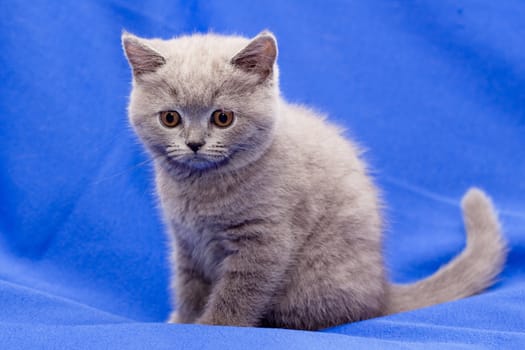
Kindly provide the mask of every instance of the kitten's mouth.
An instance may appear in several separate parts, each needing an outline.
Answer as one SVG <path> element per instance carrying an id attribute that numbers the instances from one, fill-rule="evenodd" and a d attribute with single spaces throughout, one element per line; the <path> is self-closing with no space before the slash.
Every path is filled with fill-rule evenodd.
<path id="1" fill-rule="evenodd" d="M 211 168 L 216 168 L 222 165 L 227 162 L 227 158 L 223 157 L 215 156 L 211 156 L 197 153 L 197 154 L 188 155 L 181 158 L 175 159 L 171 158 L 175 162 L 199 170 L 205 170 Z"/>
<path id="2" fill-rule="evenodd" d="M 197 154 L 188 158 L 185 162 L 187 164 L 197 168 L 201 168 L 203 167 L 205 168 L 214 163 L 213 161 L 212 161 L 206 157 Z"/>

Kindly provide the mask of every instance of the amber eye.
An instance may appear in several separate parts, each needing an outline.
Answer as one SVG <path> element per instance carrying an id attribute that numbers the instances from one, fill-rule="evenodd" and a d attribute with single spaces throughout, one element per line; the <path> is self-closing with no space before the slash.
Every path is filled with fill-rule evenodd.
<path id="1" fill-rule="evenodd" d="M 166 127 L 171 128 L 176 127 L 180 122 L 181 118 L 178 112 L 174 111 L 162 111 L 164 112 L 160 112 L 160 120 L 162 124 Z"/>
<path id="2" fill-rule="evenodd" d="M 229 127 L 233 122 L 234 118 L 234 112 L 230 111 L 217 110 L 212 113 L 212 122 L 217 126 L 223 128 Z"/>

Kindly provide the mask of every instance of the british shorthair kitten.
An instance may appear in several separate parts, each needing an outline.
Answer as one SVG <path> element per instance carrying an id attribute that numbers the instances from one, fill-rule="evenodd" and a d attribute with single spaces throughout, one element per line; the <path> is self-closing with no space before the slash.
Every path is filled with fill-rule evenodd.
<path id="1" fill-rule="evenodd" d="M 252 39 L 214 34 L 183 36 L 169 40 L 143 39 L 125 32 L 122 37 L 124 50 L 132 69 L 133 81 L 129 110 L 131 124 L 154 160 L 157 190 L 173 247 L 173 291 L 177 307 L 169 322 L 221 325 L 277 327 L 313 330 L 441 303 L 478 293 L 490 285 L 504 264 L 506 252 L 497 217 L 489 198 L 480 189 L 470 189 L 463 198 L 462 205 L 468 242 L 462 253 L 430 277 L 408 286 L 388 283 L 382 255 L 382 234 L 381 199 L 357 147 L 321 116 L 304 107 L 288 103 L 281 98 L 279 91 L 276 38 L 267 30 Z"/>

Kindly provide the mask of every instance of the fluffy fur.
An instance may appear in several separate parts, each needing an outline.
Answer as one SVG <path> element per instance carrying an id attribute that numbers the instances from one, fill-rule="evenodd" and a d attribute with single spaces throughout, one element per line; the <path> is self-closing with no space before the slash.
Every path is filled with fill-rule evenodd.
<path id="1" fill-rule="evenodd" d="M 142 39 L 127 33 L 123 33 L 123 46 L 133 71 L 133 86 L 129 108 L 130 121 L 138 135 L 154 159 L 157 189 L 173 246 L 173 290 L 176 295 L 177 312 L 172 314 L 171 322 L 294 328 L 313 330 L 444 302 L 477 293 L 490 285 L 503 266 L 506 252 L 497 218 L 489 198 L 477 189 L 471 189 L 462 200 L 468 239 L 466 248 L 460 255 L 429 278 L 412 285 L 392 285 L 387 281 L 383 262 L 381 205 L 377 190 L 370 177 L 356 145 L 342 137 L 340 131 L 311 110 L 285 102 L 279 95 L 276 40 L 270 32 L 264 32 L 251 40 L 237 36 L 201 35 L 185 36 L 169 40 Z M 233 110 L 236 120 L 229 128 L 219 128 L 210 123 L 210 115 L 217 109 Z M 181 116 L 181 125 L 167 129 L 159 121 L 159 111 L 176 110 Z M 196 142 L 204 145 L 196 153 L 186 145 Z"/>

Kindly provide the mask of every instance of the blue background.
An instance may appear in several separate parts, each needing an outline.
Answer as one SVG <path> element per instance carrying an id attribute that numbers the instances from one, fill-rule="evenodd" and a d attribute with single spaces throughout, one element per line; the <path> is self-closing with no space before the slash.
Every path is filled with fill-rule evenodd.
<path id="1" fill-rule="evenodd" d="M 0 341 L 2 348 L 134 348 L 241 349 L 254 348 L 311 349 L 363 347 L 370 348 L 453 348 L 467 345 L 506 348 L 525 344 L 525 279 L 523 273 L 525 253 L 525 4 L 520 1 L 282 1 L 237 3 L 233 1 L 96 1 L 0 1 Z M 366 155 L 388 206 L 385 251 L 392 280 L 408 283 L 428 275 L 463 249 L 465 237 L 458 200 L 470 185 L 481 186 L 492 196 L 498 208 L 511 249 L 508 263 L 497 285 L 485 293 L 461 301 L 317 332 L 162 324 L 169 312 L 166 240 L 153 190 L 151 164 L 128 125 L 126 111 L 131 75 L 119 44 L 122 28 L 141 36 L 166 38 L 186 33 L 211 31 L 251 36 L 268 27 L 278 38 L 282 93 L 288 100 L 309 105 L 329 114 L 330 120 L 348 128 L 347 134 L 369 149 Z"/>

